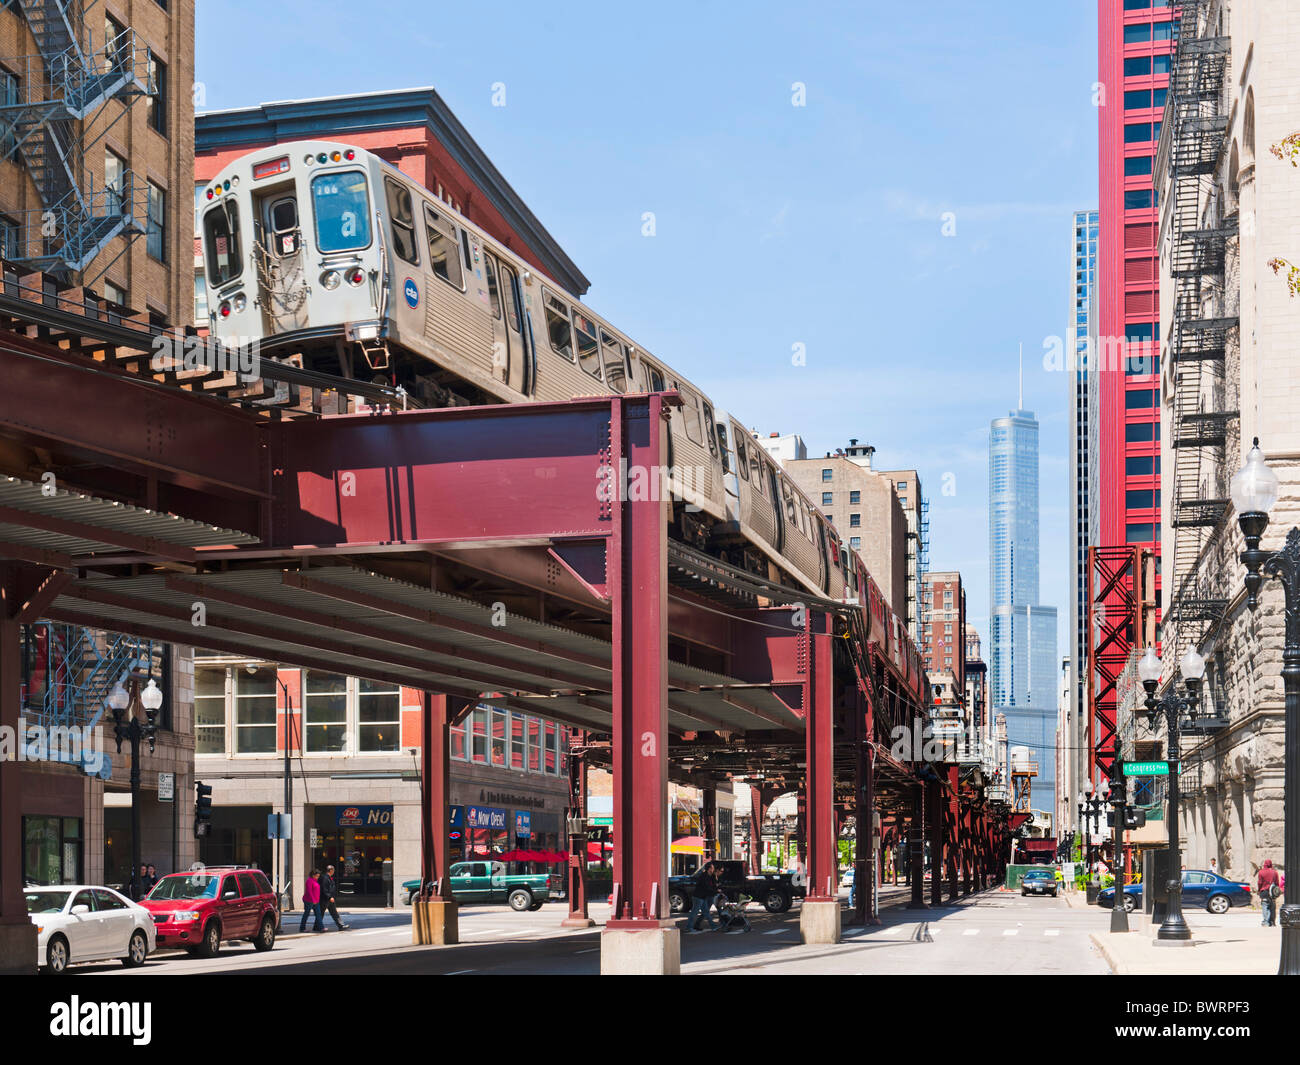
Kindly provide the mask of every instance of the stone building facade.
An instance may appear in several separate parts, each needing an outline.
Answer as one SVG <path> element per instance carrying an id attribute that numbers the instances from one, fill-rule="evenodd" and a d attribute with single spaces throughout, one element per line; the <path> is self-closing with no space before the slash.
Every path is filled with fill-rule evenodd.
<path id="1" fill-rule="evenodd" d="M 1198 369 L 1174 358 L 1179 321 L 1188 311 L 1179 301 L 1174 267 L 1182 234 L 1177 218 L 1177 172 L 1169 165 L 1176 131 L 1168 120 L 1155 167 L 1155 185 L 1162 208 L 1160 239 L 1162 459 L 1165 470 L 1175 470 L 1188 381 L 1195 384 L 1197 409 L 1222 413 L 1222 440 L 1201 450 L 1193 489 L 1216 508 L 1216 521 L 1191 530 L 1174 522 L 1187 508 L 1176 482 L 1164 497 L 1161 514 L 1167 615 L 1161 634 L 1166 686 L 1175 680 L 1175 664 L 1187 646 L 1195 644 L 1206 659 L 1206 705 L 1228 718 L 1227 728 L 1209 737 L 1185 736 L 1182 746 L 1183 837 L 1188 868 L 1205 868 L 1212 857 L 1228 877 L 1252 878 L 1264 860 L 1282 858 L 1284 705 L 1281 671 L 1284 630 L 1283 593 L 1278 582 L 1265 578 L 1256 612 L 1245 607 L 1244 568 L 1237 558 L 1245 546 L 1229 496 L 1229 482 L 1256 436 L 1282 486 L 1262 546 L 1275 551 L 1300 517 L 1300 302 L 1268 265 L 1276 256 L 1300 258 L 1300 171 L 1269 150 L 1300 130 L 1300 102 L 1293 59 L 1300 44 L 1300 10 L 1288 0 L 1207 0 L 1196 7 L 1201 39 L 1227 38 L 1230 44 L 1216 112 L 1227 120 L 1213 175 L 1201 178 L 1196 230 L 1224 232 L 1222 264 L 1203 281 L 1197 314 L 1204 320 L 1228 320 L 1221 358 Z M 1194 612 L 1188 602 L 1207 604 Z"/>

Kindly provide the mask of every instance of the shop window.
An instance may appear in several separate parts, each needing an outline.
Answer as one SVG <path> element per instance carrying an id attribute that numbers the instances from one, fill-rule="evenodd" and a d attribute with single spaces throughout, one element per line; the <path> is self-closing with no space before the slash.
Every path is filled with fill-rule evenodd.
<path id="1" fill-rule="evenodd" d="M 35 815 L 22 817 L 24 845 L 22 873 L 25 881 L 43 885 L 60 884 L 75 884 L 83 881 L 82 870 L 82 823 L 81 818 Z"/>
<path id="2" fill-rule="evenodd" d="M 487 711 L 481 710 L 474 710 L 471 715 L 471 758 L 473 762 L 486 765 L 488 758 L 487 734 L 488 730 Z"/>
<path id="3" fill-rule="evenodd" d="M 543 735 L 541 718 L 531 717 L 528 720 L 528 770 L 534 772 L 540 772 L 542 768 L 542 745 Z"/>
<path id="4" fill-rule="evenodd" d="M 235 754 L 275 753 L 277 745 L 276 740 L 277 685 L 275 668 L 268 667 L 251 674 L 244 670 L 236 671 L 235 726 L 236 737 Z"/>
<path id="5" fill-rule="evenodd" d="M 506 749 L 507 737 L 507 716 L 504 710 L 493 709 L 491 713 L 491 762 L 493 766 L 503 767 L 507 766 L 507 753 Z"/>
<path id="6" fill-rule="evenodd" d="M 559 729 L 555 722 L 547 721 L 545 725 L 545 744 L 544 749 L 545 767 L 544 772 L 548 775 L 558 775 Z"/>
<path id="7" fill-rule="evenodd" d="M 196 667 L 194 675 L 195 755 L 213 754 L 222 755 L 226 754 L 226 722 L 227 716 L 226 693 L 227 671 L 225 667 Z"/>
<path id="8" fill-rule="evenodd" d="M 466 728 L 463 723 L 459 725 L 451 726 L 449 730 L 450 738 L 450 758 L 463 761 L 468 759 Z"/>
<path id="9" fill-rule="evenodd" d="M 396 752 L 400 747 L 400 688 L 388 683 L 359 679 L 358 683 L 357 716 L 358 750 L 363 753 Z"/>

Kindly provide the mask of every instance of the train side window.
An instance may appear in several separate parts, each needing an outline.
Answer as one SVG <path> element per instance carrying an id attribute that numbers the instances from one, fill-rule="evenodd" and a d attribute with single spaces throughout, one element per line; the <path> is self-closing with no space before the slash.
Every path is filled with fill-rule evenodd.
<path id="1" fill-rule="evenodd" d="M 752 477 L 751 479 L 760 495 L 765 496 L 766 493 L 764 485 L 765 479 L 763 473 L 763 469 L 762 462 L 759 456 L 759 449 L 757 445 L 750 445 L 750 460 Z"/>
<path id="2" fill-rule="evenodd" d="M 549 341 L 552 349 L 570 361 L 574 361 L 573 346 L 569 310 L 566 304 L 543 288 L 543 301 L 546 317 Z"/>
<path id="3" fill-rule="evenodd" d="M 218 287 L 240 276 L 243 264 L 240 249 L 240 233 L 237 200 L 229 199 L 209 210 L 204 217 L 205 242 L 207 247 L 207 283 L 210 288 Z"/>
<path id="4" fill-rule="evenodd" d="M 521 318 L 517 301 L 518 289 L 518 279 L 514 268 L 505 262 L 500 262 L 500 281 L 504 290 L 504 299 L 507 322 L 510 329 L 517 333 L 521 332 Z"/>
<path id="5" fill-rule="evenodd" d="M 502 303 L 499 288 L 496 261 L 492 255 L 488 254 L 484 256 L 484 266 L 488 289 L 489 303 L 489 308 L 494 319 L 501 320 L 502 316 Z"/>
<path id="6" fill-rule="evenodd" d="M 723 473 L 728 474 L 733 472 L 730 456 L 730 449 L 727 443 L 727 427 L 720 423 L 716 425 L 717 443 L 720 450 Z"/>
<path id="7" fill-rule="evenodd" d="M 736 436 L 735 442 L 736 446 L 736 458 L 738 470 L 741 478 L 748 482 L 750 478 L 745 440 L 740 436 Z"/>
<path id="8" fill-rule="evenodd" d="M 645 368 L 647 374 L 649 391 L 654 392 L 661 392 L 666 390 L 664 378 L 662 372 L 657 368 L 643 360 L 642 364 Z"/>
<path id="9" fill-rule="evenodd" d="M 674 381 L 672 387 L 678 391 L 681 397 L 682 404 L 680 410 L 687 438 L 695 444 L 700 445 L 704 444 L 704 437 L 701 430 L 698 400 L 695 394 L 689 389 Z M 661 377 L 655 391 L 663 390 L 666 383 Z"/>
<path id="10" fill-rule="evenodd" d="M 622 343 L 602 330 L 600 334 L 606 384 L 614 391 L 618 393 L 626 393 L 628 379 L 625 350 Z"/>
<path id="11" fill-rule="evenodd" d="M 419 266 L 419 257 L 414 218 L 412 198 L 408 189 L 391 178 L 385 177 L 386 190 L 395 254 L 405 262 Z"/>
<path id="12" fill-rule="evenodd" d="M 705 433 L 711 454 L 717 457 L 718 453 L 715 432 L 715 427 L 716 423 L 713 410 L 707 401 L 703 401 L 703 410 Z"/>
<path id="13" fill-rule="evenodd" d="M 426 233 L 430 256 L 430 264 L 433 271 L 446 282 L 463 291 L 463 275 L 455 225 L 449 220 L 426 204 L 425 209 Z"/>
<path id="14" fill-rule="evenodd" d="M 782 480 L 781 486 L 788 522 L 793 526 L 798 527 L 798 522 L 796 514 L 796 505 L 788 482 Z"/>
<path id="15" fill-rule="evenodd" d="M 580 313 L 575 309 L 573 313 L 574 336 L 576 341 L 578 364 L 584 371 L 598 379 L 601 378 L 599 346 L 596 327 L 591 319 Z"/>

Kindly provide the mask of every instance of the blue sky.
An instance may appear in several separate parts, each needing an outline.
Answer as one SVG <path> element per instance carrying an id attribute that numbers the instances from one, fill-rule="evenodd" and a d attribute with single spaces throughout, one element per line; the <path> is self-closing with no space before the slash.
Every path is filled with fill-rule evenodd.
<path id="1" fill-rule="evenodd" d="M 1016 405 L 1018 344 L 1025 350 L 1024 404 L 1041 419 L 1042 602 L 1058 607 L 1064 652 L 1068 579 L 1066 375 L 1042 369 L 1045 338 L 1065 335 L 1071 310 L 1071 214 L 1096 202 L 1096 6 L 1086 0 L 840 4 L 751 3 L 743 9 L 714 0 L 646 5 L 451 5 L 376 0 L 360 4 L 197 0 L 197 73 L 208 110 L 268 101 L 432 85 L 588 277 L 592 306 L 704 388 L 718 404 L 761 432 L 800 432 L 815 456 L 857 437 L 876 446 L 879 468 L 916 467 L 931 501 L 931 568 L 963 571 L 970 617 L 987 641 L 987 442 L 989 422 Z M 505 85 L 505 107 L 492 106 L 493 83 Z M 642 236 L 644 212 L 655 214 L 655 236 Z M 792 106 L 795 82 L 806 85 L 806 105 Z M 805 345 L 806 366 L 791 365 L 794 344 Z M 943 235 L 945 211 L 955 216 L 955 234 Z"/>

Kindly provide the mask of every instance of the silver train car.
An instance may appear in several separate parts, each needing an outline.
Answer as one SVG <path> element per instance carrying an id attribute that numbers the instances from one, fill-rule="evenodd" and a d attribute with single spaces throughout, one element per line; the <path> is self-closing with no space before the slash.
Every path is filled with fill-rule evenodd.
<path id="1" fill-rule="evenodd" d="M 833 526 L 737 419 L 718 409 L 698 387 L 407 176 L 368 151 L 340 143 L 312 139 L 256 150 L 229 164 L 199 194 L 202 242 L 212 333 L 222 339 L 258 338 L 263 357 L 292 357 L 310 369 L 404 388 L 416 407 L 563 400 L 582 395 L 677 390 L 683 405 L 671 414 L 669 462 L 676 538 L 754 574 L 862 608 L 865 630 L 904 689 L 919 698 L 926 683 L 919 654 L 855 552 L 845 548 Z"/>

